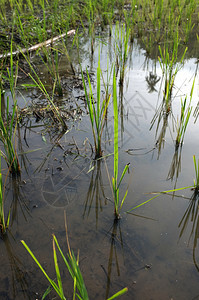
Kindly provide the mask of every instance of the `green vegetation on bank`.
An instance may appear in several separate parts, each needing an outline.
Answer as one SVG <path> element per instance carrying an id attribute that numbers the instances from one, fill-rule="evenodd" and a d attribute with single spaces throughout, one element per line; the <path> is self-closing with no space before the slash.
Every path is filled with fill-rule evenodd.
<path id="1" fill-rule="evenodd" d="M 156 43 L 162 42 L 166 39 L 172 40 L 178 26 L 180 39 L 185 43 L 189 41 L 191 30 L 197 31 L 198 25 L 198 5 L 196 0 L 183 0 L 179 1 L 159 0 L 152 1 L 142 0 L 125 0 L 100 0 L 71 1 L 65 0 L 57 0 L 53 1 L 47 0 L 18 0 L 2 0 L 0 12 L 0 45 L 1 53 L 8 52 L 10 48 L 11 39 L 13 42 L 14 50 L 23 47 L 27 48 L 32 45 L 46 40 L 55 36 L 62 32 L 66 32 L 70 28 L 82 28 L 89 27 L 90 34 L 93 35 L 95 26 L 103 28 L 108 24 L 110 25 L 118 20 L 126 23 L 131 32 L 131 37 L 143 37 L 143 41 L 151 40 Z"/>

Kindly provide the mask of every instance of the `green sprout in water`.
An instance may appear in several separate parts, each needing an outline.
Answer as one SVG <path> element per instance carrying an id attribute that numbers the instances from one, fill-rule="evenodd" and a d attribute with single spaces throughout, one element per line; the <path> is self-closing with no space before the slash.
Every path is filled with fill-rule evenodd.
<path id="1" fill-rule="evenodd" d="M 60 299 L 67 300 L 64 293 L 61 275 L 59 267 L 58 262 L 56 246 L 64 262 L 66 267 L 70 274 L 72 278 L 74 283 L 73 294 L 73 299 L 85 300 L 89 299 L 87 291 L 81 271 L 79 265 L 79 253 L 76 258 L 73 252 L 70 247 L 67 230 L 66 218 L 65 216 L 65 221 L 66 237 L 68 248 L 68 252 L 67 256 L 64 255 L 54 234 L 53 235 L 53 253 L 55 270 L 56 274 L 57 282 L 49 277 L 48 275 L 37 259 L 33 253 L 27 245 L 23 240 L 21 241 L 24 246 L 41 270 L 49 282 L 51 286 L 56 292 Z M 116 298 L 126 293 L 128 289 L 124 288 L 106 300 L 111 300 Z M 45 292 L 42 298 L 42 300 L 46 298 L 46 296 L 51 292 L 50 286 Z"/>

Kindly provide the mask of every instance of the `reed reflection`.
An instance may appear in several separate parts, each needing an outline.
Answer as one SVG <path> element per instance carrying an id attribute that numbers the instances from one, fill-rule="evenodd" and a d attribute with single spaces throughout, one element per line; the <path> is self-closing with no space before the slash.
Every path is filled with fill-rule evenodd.
<path id="1" fill-rule="evenodd" d="M 103 205 L 107 205 L 107 200 L 105 194 L 103 179 L 103 174 L 101 166 L 102 162 L 101 160 L 96 160 L 98 161 L 94 161 L 94 168 L 91 175 L 90 182 L 87 193 L 86 198 L 86 202 L 85 200 L 84 207 L 83 218 L 87 217 L 87 219 L 94 208 L 96 220 L 96 229 L 98 225 L 99 214 L 103 209 Z"/>
<path id="2" fill-rule="evenodd" d="M 185 233 L 185 232 L 190 226 L 191 228 L 188 240 L 188 245 L 190 245 L 191 241 L 192 240 L 193 240 L 192 251 L 192 255 L 194 264 L 198 272 L 199 272 L 199 262 L 197 262 L 197 256 L 196 258 L 197 252 L 198 243 L 199 235 L 199 209 L 198 211 L 199 205 L 199 193 L 197 189 L 195 189 L 192 196 L 189 201 L 189 204 L 178 226 L 178 227 L 180 229 L 180 233 L 179 238 L 180 240 Z"/>

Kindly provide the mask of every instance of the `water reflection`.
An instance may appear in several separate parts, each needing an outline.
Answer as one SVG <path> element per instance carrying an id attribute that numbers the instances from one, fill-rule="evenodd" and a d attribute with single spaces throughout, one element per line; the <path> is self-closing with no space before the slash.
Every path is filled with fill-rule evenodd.
<path id="1" fill-rule="evenodd" d="M 96 221 L 96 227 L 97 229 L 99 214 L 103 209 L 103 205 L 107 205 L 107 200 L 105 194 L 102 172 L 101 168 L 102 160 L 98 160 L 94 162 L 94 169 L 92 172 L 88 189 L 86 197 L 86 202 L 85 200 L 84 207 L 83 218 L 88 217 L 89 217 L 90 214 L 93 207 L 94 207 L 95 211 Z M 96 201 L 95 202 L 95 203 L 92 202 Z"/>
<path id="2" fill-rule="evenodd" d="M 150 130 L 152 129 L 157 119 L 157 125 L 155 133 L 156 145 L 156 146 L 158 150 L 158 159 L 160 155 L 162 148 L 164 148 L 165 141 L 165 137 L 169 122 L 169 118 L 171 111 L 167 111 L 167 108 L 165 103 L 163 98 L 163 100 L 155 114 L 151 122 L 151 125 Z M 162 122 L 162 126 L 161 124 Z"/>
<path id="3" fill-rule="evenodd" d="M 155 89 L 156 84 L 160 81 L 160 77 L 158 76 L 156 75 L 158 74 L 153 74 L 151 71 L 148 76 L 145 77 L 146 81 L 148 85 L 148 91 L 149 93 L 156 92 L 157 92 L 156 87 Z"/>
<path id="4" fill-rule="evenodd" d="M 10 291 L 9 286 L 13 287 L 12 288 L 12 299 L 16 299 L 20 292 L 23 296 L 23 299 L 31 299 L 31 297 L 29 291 L 29 287 L 27 275 L 27 272 L 25 272 L 25 269 L 21 261 L 17 255 L 16 254 L 16 248 L 12 244 L 10 240 L 10 238 L 8 234 L 6 234 L 1 237 L 5 246 L 11 272 L 11 284 L 8 283 L 7 291 L 9 291 L 8 294 Z M 5 295 L 7 300 L 8 299 L 8 295 L 6 292 L 6 296 L 4 293 L 4 297 Z"/>
<path id="5" fill-rule="evenodd" d="M 123 244 L 122 233 L 120 225 L 120 221 L 114 219 L 114 222 L 112 227 L 110 230 L 111 238 L 111 242 L 109 256 L 107 271 L 107 273 L 105 270 L 106 275 L 107 275 L 106 294 L 106 300 L 109 296 L 110 289 L 111 283 L 111 279 L 112 269 L 114 262 L 114 258 L 116 267 L 117 275 L 120 276 L 120 270 L 118 257 L 117 252 L 118 244 L 120 248 L 123 252 Z M 112 228 L 112 232 L 111 230 Z"/>
<path id="6" fill-rule="evenodd" d="M 196 268 L 199 273 L 199 262 L 197 262 L 196 253 L 197 255 L 196 251 L 198 243 L 199 235 L 199 209 L 198 211 L 199 205 L 199 195 L 198 190 L 194 190 L 192 197 L 190 199 L 189 204 L 178 226 L 181 230 L 180 231 L 179 239 L 182 237 L 186 230 L 188 226 L 191 226 L 191 230 L 189 235 L 188 244 L 189 245 L 192 238 L 193 238 L 193 247 L 192 251 L 193 261 Z"/>
<path id="7" fill-rule="evenodd" d="M 9 182 L 6 186 L 4 197 L 4 201 L 5 203 L 4 208 L 7 212 L 7 214 L 9 218 L 9 227 L 11 227 L 14 222 L 18 221 L 22 214 L 24 218 L 26 220 L 27 220 L 27 216 L 30 215 L 29 207 L 27 199 L 23 190 L 23 185 L 26 184 L 22 182 L 20 177 L 12 178 L 14 177 L 9 177 Z"/>
<path id="8" fill-rule="evenodd" d="M 172 180 L 172 182 L 175 176 L 176 180 L 175 184 L 176 184 L 179 174 L 181 171 L 181 163 L 182 147 L 182 143 L 179 147 L 175 147 L 175 150 L 170 167 L 167 178 L 168 180 Z"/>

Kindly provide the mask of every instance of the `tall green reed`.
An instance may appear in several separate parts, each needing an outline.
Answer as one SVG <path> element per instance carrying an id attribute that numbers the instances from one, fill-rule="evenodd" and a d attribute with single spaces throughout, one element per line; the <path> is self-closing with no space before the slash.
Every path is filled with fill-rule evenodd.
<path id="1" fill-rule="evenodd" d="M 95 150 L 95 159 L 102 157 L 102 153 L 103 153 L 101 145 L 101 142 L 103 130 L 105 123 L 105 119 L 110 99 L 110 94 L 107 100 L 107 96 L 104 100 L 101 101 L 101 76 L 100 59 L 100 55 L 99 53 L 97 72 L 97 95 L 96 104 L 95 106 L 95 101 L 93 93 L 90 79 L 88 71 L 87 72 L 87 76 L 89 87 L 89 93 L 87 90 L 86 83 L 82 69 L 81 70 L 82 78 L 85 94 L 91 125 L 94 140 Z"/>
<path id="2" fill-rule="evenodd" d="M 115 218 L 118 219 L 120 218 L 120 211 L 123 205 L 125 200 L 128 193 L 128 188 L 127 188 L 124 196 L 121 202 L 120 203 L 120 199 L 119 192 L 120 186 L 125 175 L 129 168 L 129 164 L 126 165 L 119 180 L 118 179 L 118 170 L 119 166 L 118 159 L 119 158 L 118 151 L 118 106 L 117 101 L 118 101 L 117 97 L 117 93 L 116 76 L 115 71 L 114 69 L 113 80 L 113 100 L 114 120 L 114 174 L 112 178 L 112 184 L 114 203 L 114 210 Z"/>

